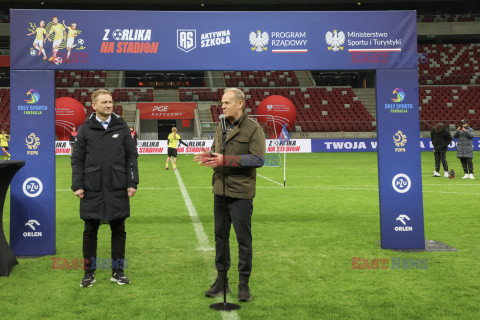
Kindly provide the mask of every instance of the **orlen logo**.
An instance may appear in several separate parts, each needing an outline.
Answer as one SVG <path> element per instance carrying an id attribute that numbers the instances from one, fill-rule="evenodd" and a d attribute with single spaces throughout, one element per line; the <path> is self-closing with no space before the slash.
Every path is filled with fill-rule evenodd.
<path id="1" fill-rule="evenodd" d="M 36 89 L 30 89 L 27 93 L 27 97 L 31 98 L 28 101 L 27 99 L 24 101 L 30 104 L 34 104 L 38 102 L 40 98 L 40 95 Z"/>
<path id="2" fill-rule="evenodd" d="M 395 98 L 390 99 L 392 100 L 392 101 L 397 103 L 405 101 L 404 100 L 406 95 L 402 88 L 396 88 L 393 92 L 394 95 L 396 95 Z"/>
<path id="3" fill-rule="evenodd" d="M 159 112 L 164 112 L 168 111 L 168 106 L 154 106 L 152 112 L 158 111 Z"/>
<path id="4" fill-rule="evenodd" d="M 393 177 L 392 182 L 392 186 L 395 191 L 399 193 L 405 193 L 409 191 L 411 187 L 412 184 L 410 178 L 405 174 L 398 174 Z"/>
<path id="5" fill-rule="evenodd" d="M 36 231 L 36 228 L 41 225 L 40 224 L 37 220 L 31 219 L 26 222 L 25 225 L 25 227 L 29 227 L 30 229 L 34 231 L 35 232 L 30 231 L 26 232 L 23 233 L 23 237 L 42 237 L 42 232 Z"/>
<path id="6" fill-rule="evenodd" d="M 396 231 L 413 231 L 413 227 L 411 226 L 407 226 L 407 223 L 411 220 L 408 216 L 404 214 L 400 214 L 396 219 L 396 221 L 398 221 L 402 223 L 404 225 L 400 226 L 395 226 L 394 229 Z"/>
<path id="7" fill-rule="evenodd" d="M 25 195 L 29 197 L 36 197 L 40 195 L 42 193 L 43 189 L 43 185 L 40 179 L 39 179 L 35 177 L 30 177 L 24 181 L 23 186 L 22 188 Z"/>

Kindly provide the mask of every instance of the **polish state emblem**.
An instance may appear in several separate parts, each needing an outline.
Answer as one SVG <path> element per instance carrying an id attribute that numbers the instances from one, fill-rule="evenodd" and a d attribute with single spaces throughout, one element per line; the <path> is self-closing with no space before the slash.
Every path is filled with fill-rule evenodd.
<path id="1" fill-rule="evenodd" d="M 266 32 L 261 33 L 261 31 L 257 29 L 257 32 L 251 32 L 249 36 L 249 40 L 251 45 L 252 45 L 251 50 L 254 51 L 258 52 L 267 51 L 267 47 L 269 39 L 268 33 Z"/>
<path id="2" fill-rule="evenodd" d="M 329 31 L 326 34 L 326 43 L 329 45 L 328 50 L 331 50 L 335 52 L 339 51 L 344 49 L 343 45 L 345 41 L 345 35 L 343 31 L 337 32 L 337 30 L 333 30 L 333 33 Z"/>

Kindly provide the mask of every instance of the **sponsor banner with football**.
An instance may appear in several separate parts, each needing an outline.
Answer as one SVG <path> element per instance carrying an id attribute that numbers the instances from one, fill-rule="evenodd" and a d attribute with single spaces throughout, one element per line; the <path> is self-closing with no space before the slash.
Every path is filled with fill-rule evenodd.
<path id="1" fill-rule="evenodd" d="M 416 11 L 304 12 L 191 12 L 48 10 L 20 10 L 12 9 L 10 14 L 11 69 L 136 70 L 279 70 L 293 70 L 392 69 L 417 69 Z M 43 45 L 48 56 L 38 52 L 38 43 Z M 68 47 L 72 53 L 68 57 Z"/>
<path id="2" fill-rule="evenodd" d="M 54 71 L 22 71 L 16 70 L 11 72 L 11 100 L 10 104 L 11 136 L 13 142 L 10 147 L 15 160 L 25 161 L 25 166 L 19 170 L 13 179 L 10 188 L 10 246 L 16 256 L 31 256 L 55 254 L 55 160 L 54 156 L 55 126 L 55 114 Z"/>
<path id="3" fill-rule="evenodd" d="M 140 119 L 194 119 L 194 111 L 197 103 L 191 103 L 185 102 L 183 103 L 167 102 L 145 103 L 137 103 L 137 109 L 140 110 Z"/>
<path id="4" fill-rule="evenodd" d="M 380 207 L 381 247 L 385 249 L 425 249 L 422 188 L 420 141 L 419 137 L 420 125 L 419 115 L 418 74 L 416 70 L 377 70 L 376 76 L 377 126 L 379 195 Z"/>

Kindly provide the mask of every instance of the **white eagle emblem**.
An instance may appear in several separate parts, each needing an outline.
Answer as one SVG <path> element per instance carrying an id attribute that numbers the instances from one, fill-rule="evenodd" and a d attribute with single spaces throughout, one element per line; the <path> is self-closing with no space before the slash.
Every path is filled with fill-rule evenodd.
<path id="1" fill-rule="evenodd" d="M 268 44 L 269 38 L 268 33 L 266 32 L 261 33 L 261 31 L 257 29 L 257 33 L 251 32 L 249 36 L 249 40 L 251 45 L 252 45 L 251 50 L 259 52 L 266 51 L 267 49 L 266 45 Z"/>
<path id="2" fill-rule="evenodd" d="M 345 35 L 343 31 L 341 31 L 337 33 L 337 30 L 333 30 L 333 34 L 329 30 L 326 34 L 326 43 L 329 45 L 328 50 L 332 50 L 336 52 L 345 48 L 340 45 L 343 45 L 345 41 Z"/>

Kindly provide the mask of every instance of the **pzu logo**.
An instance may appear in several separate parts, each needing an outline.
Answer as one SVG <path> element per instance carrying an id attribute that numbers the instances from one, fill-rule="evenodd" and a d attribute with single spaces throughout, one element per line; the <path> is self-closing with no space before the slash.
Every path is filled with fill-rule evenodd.
<path id="1" fill-rule="evenodd" d="M 26 179 L 23 184 L 23 188 L 22 188 L 25 195 L 29 197 L 35 197 L 39 196 L 42 192 L 43 190 L 43 186 L 42 181 L 35 177 L 31 177 L 27 179 Z"/>
<path id="2" fill-rule="evenodd" d="M 409 191 L 411 187 L 412 184 L 410 178 L 405 174 L 398 174 L 392 178 L 392 186 L 395 191 L 399 193 L 405 193 Z"/>

